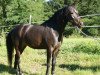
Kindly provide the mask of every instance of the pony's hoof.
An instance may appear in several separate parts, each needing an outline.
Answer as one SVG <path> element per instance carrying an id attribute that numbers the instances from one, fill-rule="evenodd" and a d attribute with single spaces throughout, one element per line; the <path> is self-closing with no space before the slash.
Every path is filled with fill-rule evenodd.
<path id="1" fill-rule="evenodd" d="M 21 72 L 17 72 L 16 75 L 23 75 L 23 73 Z"/>
<path id="2" fill-rule="evenodd" d="M 18 73 L 15 75 L 23 75 L 23 73 Z"/>
<path id="3" fill-rule="evenodd" d="M 51 75 L 56 75 L 53 73 L 55 72 L 51 73 Z"/>
<path id="4" fill-rule="evenodd" d="M 23 75 L 23 73 L 19 73 L 19 75 Z"/>

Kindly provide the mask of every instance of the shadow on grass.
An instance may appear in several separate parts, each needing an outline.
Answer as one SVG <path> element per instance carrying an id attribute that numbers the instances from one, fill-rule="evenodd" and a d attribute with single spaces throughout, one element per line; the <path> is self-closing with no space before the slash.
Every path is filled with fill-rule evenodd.
<path id="1" fill-rule="evenodd" d="M 74 71 L 78 69 L 81 70 L 90 70 L 94 72 L 95 72 L 99 69 L 100 71 L 100 66 L 94 66 L 86 67 L 85 65 L 85 67 L 78 65 L 74 64 L 64 65 L 66 64 L 62 64 L 58 66 L 61 68 L 65 68 L 71 71 Z"/>
<path id="2" fill-rule="evenodd" d="M 0 64 L 0 73 L 7 72 L 9 72 L 11 74 L 16 74 L 16 73 L 15 69 L 9 67 L 3 64 Z"/>
<path id="3" fill-rule="evenodd" d="M 45 63 L 43 64 L 41 65 L 43 66 L 47 66 L 47 64 Z"/>
<path id="4" fill-rule="evenodd" d="M 16 75 L 16 70 L 14 68 L 10 68 L 10 67 L 3 64 L 0 64 L 0 73 L 7 72 L 13 75 Z M 37 74 L 32 74 L 22 71 L 23 74 L 32 75 L 39 75 Z"/>

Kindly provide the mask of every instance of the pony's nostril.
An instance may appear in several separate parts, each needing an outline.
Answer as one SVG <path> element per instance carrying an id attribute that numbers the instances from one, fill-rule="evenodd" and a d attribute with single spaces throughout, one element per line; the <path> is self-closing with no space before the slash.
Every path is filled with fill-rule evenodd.
<path id="1" fill-rule="evenodd" d="M 82 22 L 81 21 L 81 26 L 84 27 L 84 23 Z"/>

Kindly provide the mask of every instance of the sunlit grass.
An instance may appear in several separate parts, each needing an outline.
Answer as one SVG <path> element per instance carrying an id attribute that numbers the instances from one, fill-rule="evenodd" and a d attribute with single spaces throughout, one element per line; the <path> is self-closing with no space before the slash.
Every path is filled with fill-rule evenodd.
<path id="1" fill-rule="evenodd" d="M 64 42 L 62 44 L 61 50 L 57 58 L 57 62 L 55 72 L 56 75 L 100 75 L 100 53 L 98 53 L 100 48 L 97 46 L 100 46 L 98 42 L 91 39 L 85 38 L 75 38 L 65 39 L 64 37 Z M 45 75 L 46 67 L 46 50 L 42 50 L 32 49 L 28 47 L 27 47 L 21 56 L 21 64 L 20 62 L 21 68 L 22 70 L 24 75 Z M 2 47 L 1 45 L 0 48 L 0 75 L 15 75 L 14 69 L 10 69 L 8 66 L 7 60 L 7 56 L 5 44 L 3 43 Z M 97 49 L 99 50 L 95 50 L 98 52 L 93 52 L 92 49 L 90 47 L 91 47 L 94 46 L 98 48 L 93 49 L 93 50 Z M 83 48 L 79 46 L 83 46 L 87 48 L 85 49 L 89 49 L 89 50 L 81 49 L 81 48 Z M 81 51 L 79 50 L 77 49 L 80 49 L 82 50 Z M 87 47 L 87 46 L 91 46 L 89 47 Z M 83 45 L 84 44 L 86 45 Z"/>

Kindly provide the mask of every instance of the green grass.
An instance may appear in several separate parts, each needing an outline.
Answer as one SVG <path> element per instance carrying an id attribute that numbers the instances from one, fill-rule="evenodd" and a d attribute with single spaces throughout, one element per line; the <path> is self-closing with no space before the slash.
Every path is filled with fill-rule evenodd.
<path id="1" fill-rule="evenodd" d="M 64 37 L 64 41 L 62 45 L 61 50 L 57 58 L 57 62 L 55 72 L 56 75 L 100 75 L 100 44 L 96 41 L 91 39 L 85 38 L 77 38 L 65 39 Z M 27 47 L 21 56 L 21 68 L 24 74 L 25 75 L 45 75 L 46 68 L 45 63 L 46 65 L 46 50 L 40 50 L 32 49 L 28 47 Z M 1 43 L 3 43 L 0 47 L 0 75 L 15 75 L 15 70 L 11 68 L 8 67 L 7 59 L 6 48 L 4 42 Z"/>

